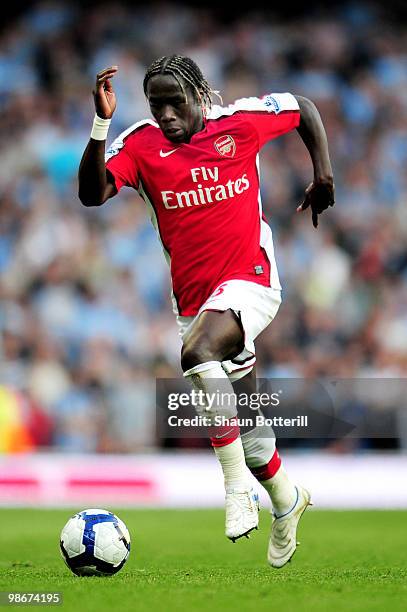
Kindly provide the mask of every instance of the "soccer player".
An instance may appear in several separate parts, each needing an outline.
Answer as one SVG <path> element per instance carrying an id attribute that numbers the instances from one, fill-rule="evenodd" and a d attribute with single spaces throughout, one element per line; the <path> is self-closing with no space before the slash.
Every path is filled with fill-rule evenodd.
<path id="1" fill-rule="evenodd" d="M 317 227 L 319 214 L 334 203 L 334 186 L 325 130 L 315 105 L 308 99 L 288 93 L 271 93 L 260 98 L 241 99 L 226 108 L 212 104 L 213 92 L 195 62 L 187 57 L 175 55 L 156 59 L 147 70 L 143 85 L 153 118 L 137 122 L 119 136 L 105 153 L 105 143 L 116 103 L 112 80 L 119 69 L 115 65 L 98 73 L 93 93 L 96 113 L 89 142 L 84 152 L 79 169 L 79 197 L 84 206 L 99 206 L 118 193 L 124 185 L 136 189 L 145 202 L 171 270 L 174 309 L 183 341 L 181 363 L 184 374 L 194 388 L 209 394 L 220 390 L 233 396 L 233 386 L 244 377 L 249 386 L 254 379 L 255 353 L 254 340 L 273 320 L 281 302 L 281 290 L 273 249 L 272 232 L 263 215 L 259 189 L 258 151 L 268 141 L 296 128 L 309 151 L 314 171 L 313 182 L 306 188 L 304 201 L 297 210 L 311 209 L 313 226 Z M 273 433 L 264 438 L 254 430 L 241 435 L 236 420 L 236 404 L 220 405 L 210 407 L 210 417 L 221 415 L 225 426 L 211 429 L 211 441 L 223 471 L 226 494 L 226 536 L 234 541 L 258 527 L 258 501 L 251 484 L 247 466 L 269 493 L 273 509 L 273 519 L 267 559 L 274 568 L 284 566 L 295 552 L 298 521 L 310 502 L 310 493 L 299 485 L 294 485 L 281 465 Z"/>

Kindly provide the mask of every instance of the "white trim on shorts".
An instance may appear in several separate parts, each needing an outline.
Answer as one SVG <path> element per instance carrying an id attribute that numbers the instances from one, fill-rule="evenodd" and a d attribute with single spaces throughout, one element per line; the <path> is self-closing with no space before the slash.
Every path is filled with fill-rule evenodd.
<path id="1" fill-rule="evenodd" d="M 265 286 L 249 281 L 236 279 L 222 282 L 200 308 L 197 315 L 188 317 L 177 315 L 177 323 L 179 327 L 179 333 L 182 338 L 189 333 L 200 314 L 206 310 L 223 311 L 231 309 L 240 319 L 244 333 L 244 350 L 232 360 L 222 362 L 222 366 L 231 379 L 237 379 L 250 372 L 256 362 L 254 341 L 259 334 L 270 324 L 276 315 L 281 303 L 281 290 Z"/>

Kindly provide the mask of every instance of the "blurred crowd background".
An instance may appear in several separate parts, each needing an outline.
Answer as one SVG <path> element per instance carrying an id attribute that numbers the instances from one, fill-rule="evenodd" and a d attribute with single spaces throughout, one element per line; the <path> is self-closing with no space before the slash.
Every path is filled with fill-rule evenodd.
<path id="1" fill-rule="evenodd" d="M 266 377 L 318 377 L 395 379 L 407 376 L 407 60 L 407 26 L 389 11 L 369 3 L 340 4 L 327 12 L 317 9 L 289 17 L 258 8 L 229 19 L 217 16 L 216 8 L 176 4 L 122 5 L 118 3 L 81 6 L 71 2 L 29 3 L 24 11 L 3 23 L 0 33 L 0 360 L 0 452 L 48 448 L 69 452 L 133 452 L 162 446 L 155 433 L 155 378 L 180 376 L 180 342 L 171 308 L 168 270 L 144 205 L 136 193 L 128 189 L 101 208 L 85 209 L 77 198 L 77 168 L 89 137 L 94 110 L 91 92 L 97 70 L 116 63 L 120 68 L 114 84 L 119 104 L 109 134 L 110 141 L 132 123 L 149 115 L 141 87 L 145 69 L 154 58 L 176 52 L 193 57 L 226 104 L 239 97 L 283 90 L 312 98 L 319 108 L 327 130 L 336 184 L 336 206 L 322 216 L 318 230 L 313 229 L 309 214 L 295 212 L 312 177 L 312 167 L 306 149 L 295 132 L 266 145 L 261 155 L 262 203 L 274 234 L 276 257 L 284 289 L 283 304 L 274 323 L 258 340 L 258 375 Z M 382 446 L 401 448 L 403 431 Z M 353 442 L 351 450 L 362 450 L 367 442 Z M 390 402 L 386 410 L 400 410 Z"/>

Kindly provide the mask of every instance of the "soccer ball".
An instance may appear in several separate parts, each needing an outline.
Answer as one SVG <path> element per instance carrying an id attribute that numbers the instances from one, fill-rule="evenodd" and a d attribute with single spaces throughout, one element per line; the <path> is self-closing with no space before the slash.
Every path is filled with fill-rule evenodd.
<path id="1" fill-rule="evenodd" d="M 77 576 L 104 576 L 117 573 L 124 565 L 129 555 L 130 549 L 130 536 L 126 526 L 115 514 L 103 509 L 87 509 L 76 514 L 70 518 L 62 530 L 60 540 L 60 550 L 66 564 Z"/>

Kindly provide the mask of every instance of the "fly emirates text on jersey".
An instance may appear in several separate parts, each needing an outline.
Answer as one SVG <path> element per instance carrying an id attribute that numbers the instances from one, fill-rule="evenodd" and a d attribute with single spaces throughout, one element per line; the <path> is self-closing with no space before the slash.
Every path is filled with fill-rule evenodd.
<path id="1" fill-rule="evenodd" d="M 219 183 L 219 167 L 213 167 L 211 168 L 202 166 L 203 167 L 193 168 L 190 171 L 195 188 L 187 191 L 177 192 L 169 190 L 161 191 L 163 204 L 168 209 L 175 209 L 216 202 L 231 198 L 241 194 L 249 188 L 250 184 L 246 173 L 235 180 L 230 180 L 224 184 Z"/>

